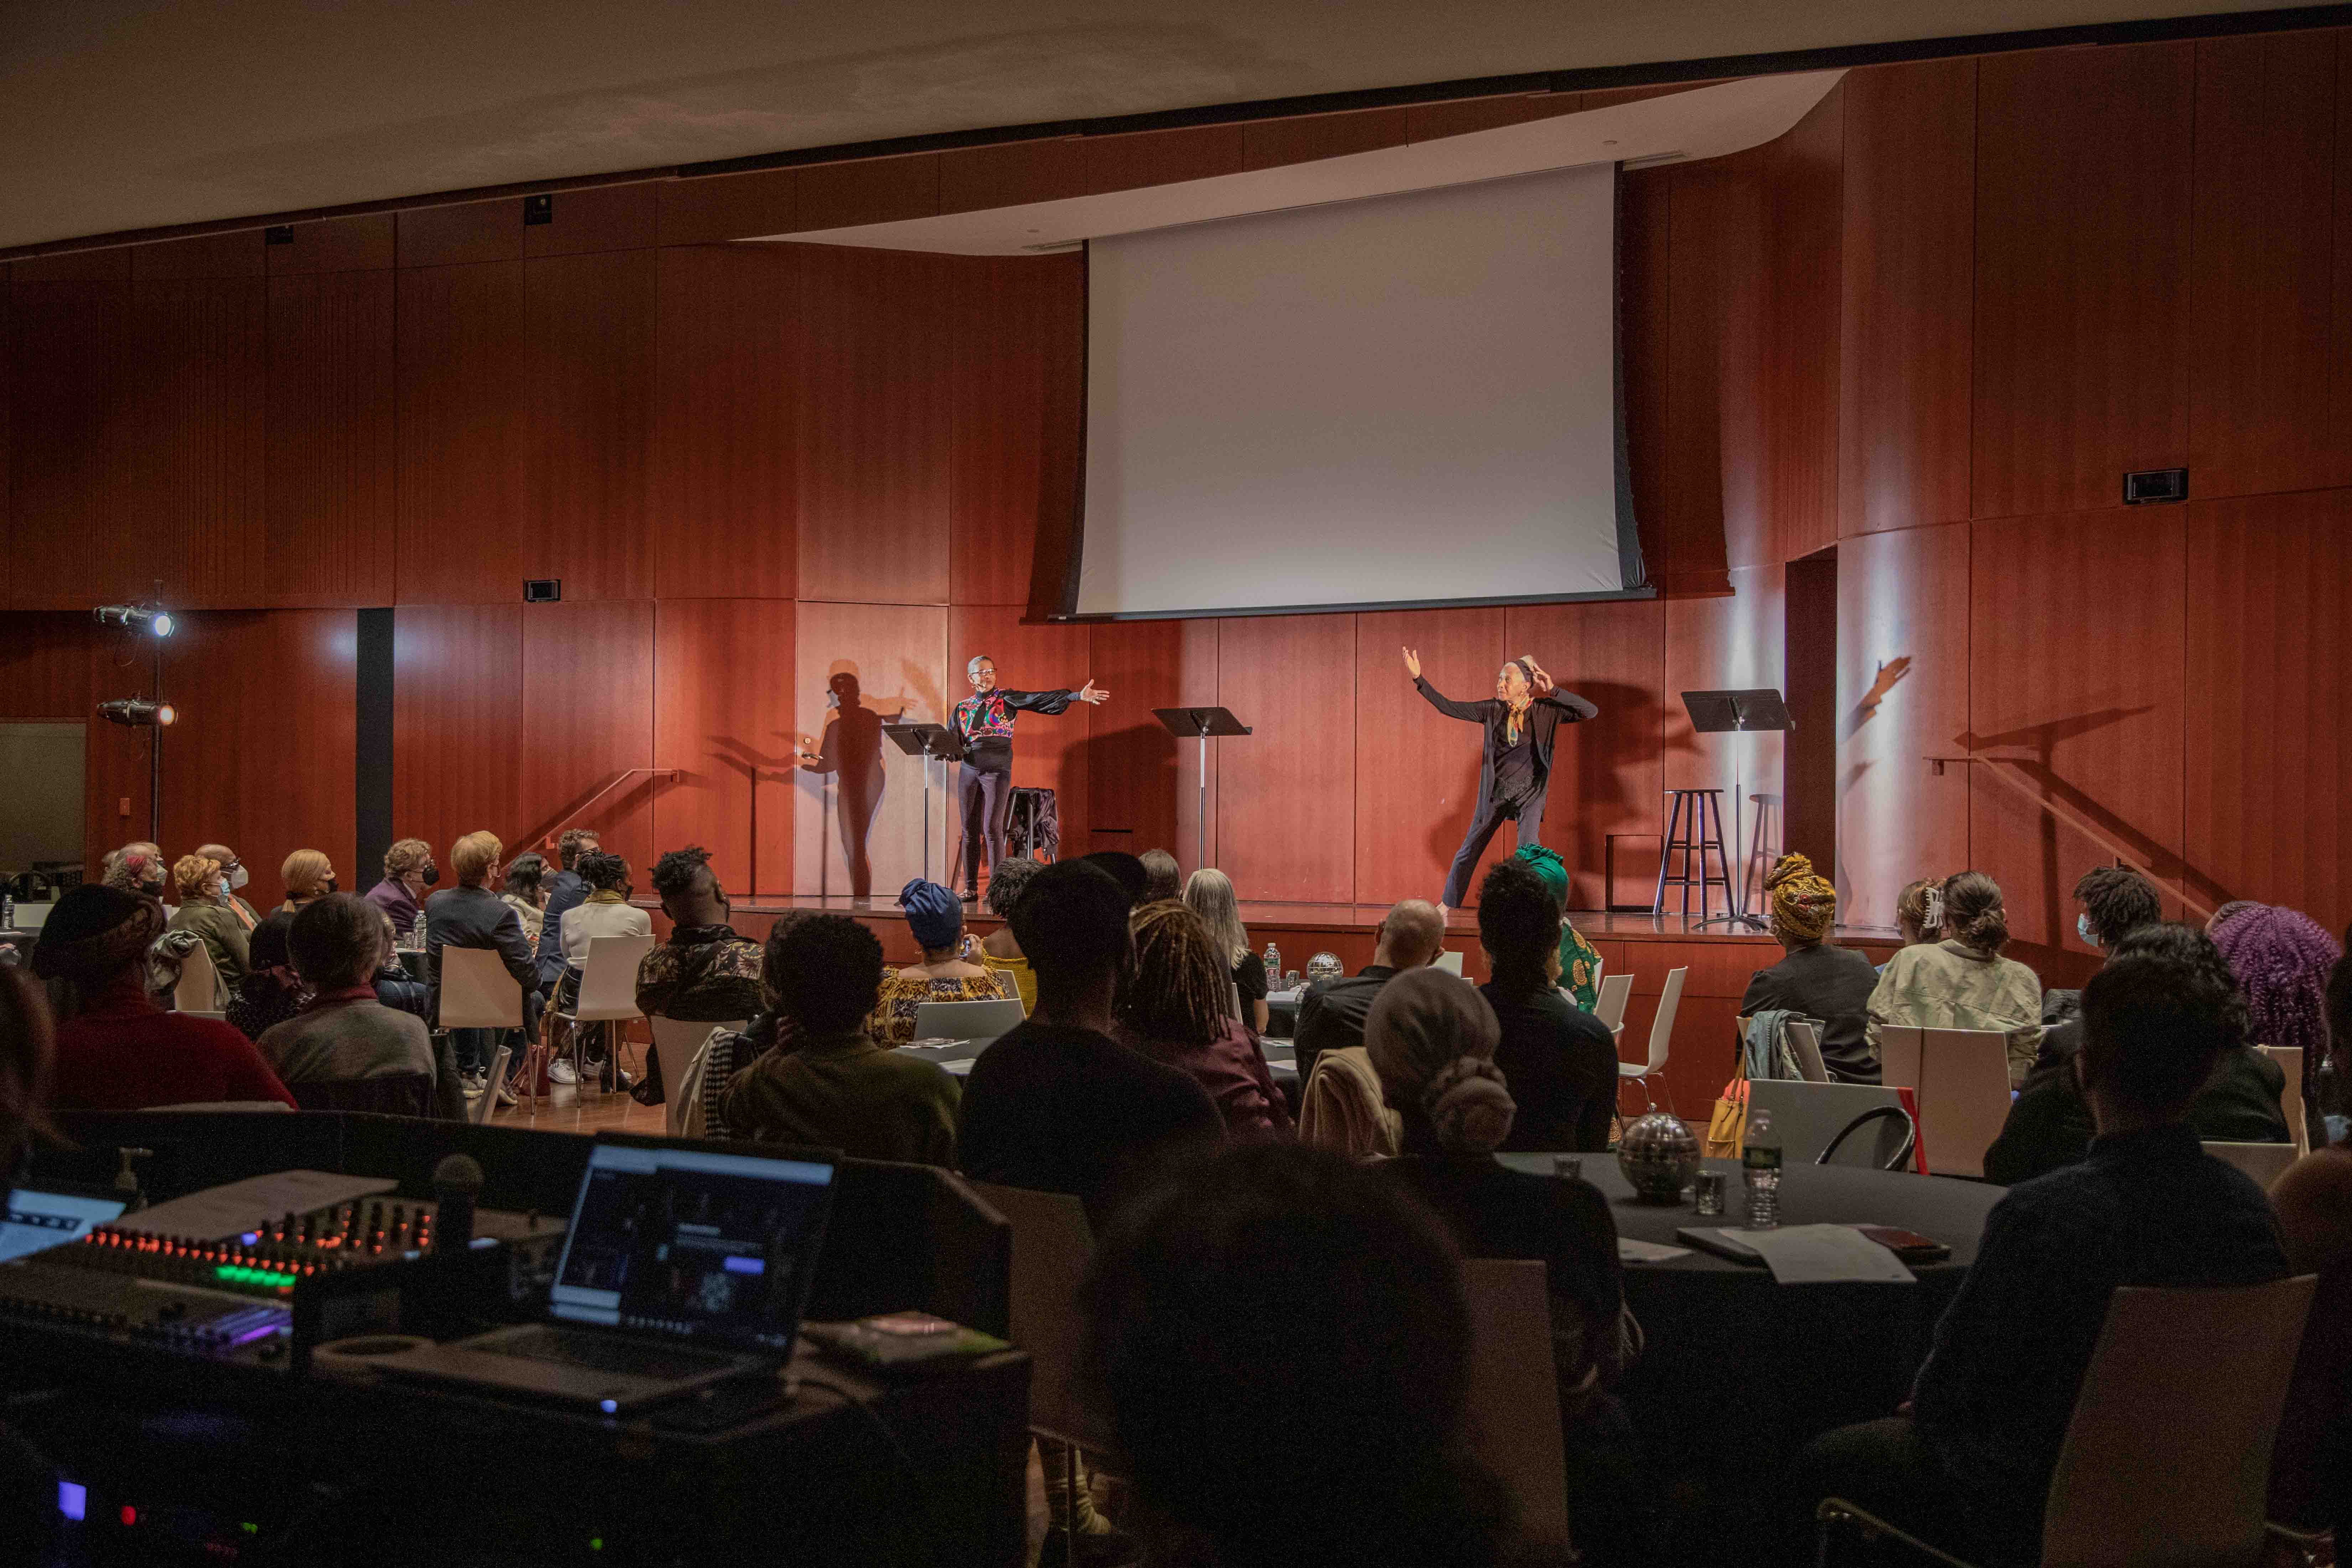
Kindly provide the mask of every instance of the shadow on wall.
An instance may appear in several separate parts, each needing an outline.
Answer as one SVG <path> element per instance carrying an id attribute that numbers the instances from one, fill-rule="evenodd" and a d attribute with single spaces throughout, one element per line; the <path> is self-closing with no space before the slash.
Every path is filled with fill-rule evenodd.
<path id="1" fill-rule="evenodd" d="M 853 661 L 836 660 L 830 668 L 827 701 L 832 710 L 820 741 L 803 734 L 796 738 L 796 763 L 800 771 L 814 776 L 821 799 L 824 782 L 834 782 L 835 826 L 853 897 L 870 897 L 872 878 L 868 844 L 873 823 L 878 814 L 887 780 L 883 756 L 883 723 L 902 716 L 908 704 L 903 696 L 879 700 L 880 708 L 865 703 L 857 666 Z"/>

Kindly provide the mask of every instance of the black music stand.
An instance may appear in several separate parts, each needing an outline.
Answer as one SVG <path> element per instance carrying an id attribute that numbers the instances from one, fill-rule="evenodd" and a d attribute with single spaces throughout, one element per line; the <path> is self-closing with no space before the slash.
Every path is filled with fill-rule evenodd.
<path id="1" fill-rule="evenodd" d="M 930 762 L 960 762 L 965 754 L 947 727 L 934 723 L 883 722 L 882 731 L 907 754 L 923 759 L 923 820 L 922 879 L 930 880 L 929 868 L 931 777 Z"/>
<path id="2" fill-rule="evenodd" d="M 1197 825 L 1196 869 L 1206 867 L 1205 842 L 1206 822 L 1205 772 L 1210 737 L 1250 735 L 1253 729 L 1241 723 L 1228 709 L 1219 707 L 1153 709 L 1152 712 L 1173 735 L 1198 739 L 1198 784 L 1200 808 Z"/>
<path id="3" fill-rule="evenodd" d="M 1788 731 L 1795 727 L 1781 693 L 1776 689 L 1690 690 L 1681 694 L 1694 731 L 1698 733 Z M 1732 858 L 1745 868 L 1747 864 L 1742 841 L 1745 823 L 1744 773 L 1744 745 L 1736 739 L 1732 744 L 1735 770 Z M 1732 912 L 1722 917 L 1703 918 L 1693 929 L 1720 924 L 1769 931 L 1769 921 L 1747 912 L 1744 885 L 1733 893 L 1727 875 L 1726 889 Z"/>

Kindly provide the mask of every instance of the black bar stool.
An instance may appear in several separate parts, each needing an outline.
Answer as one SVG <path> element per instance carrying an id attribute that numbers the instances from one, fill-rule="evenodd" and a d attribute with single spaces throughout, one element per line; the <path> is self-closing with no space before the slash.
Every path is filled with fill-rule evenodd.
<path id="1" fill-rule="evenodd" d="M 1719 788 L 1667 790 L 1671 804 L 1653 906 L 1653 916 L 1663 916 L 1664 890 L 1671 885 L 1681 888 L 1680 914 L 1688 919 L 1688 889 L 1696 884 L 1701 890 L 1701 919 L 1708 915 L 1708 889 L 1721 887 L 1727 912 L 1735 907 L 1722 829 Z M 1707 855 L 1713 853 L 1715 869 L 1710 870 Z M 1682 857 L 1678 867 L 1673 858 L 1678 851 Z M 1695 856 L 1698 873 L 1691 874 Z"/>

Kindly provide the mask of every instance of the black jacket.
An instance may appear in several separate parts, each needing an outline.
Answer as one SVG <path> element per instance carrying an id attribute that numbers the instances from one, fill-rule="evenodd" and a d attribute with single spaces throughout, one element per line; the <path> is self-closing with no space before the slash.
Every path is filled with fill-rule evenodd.
<path id="1" fill-rule="evenodd" d="M 1606 1026 L 1549 986 L 1529 995 L 1506 997 L 1492 982 L 1478 988 L 1495 1010 L 1502 1033 L 1494 1056 L 1517 1110 L 1510 1133 L 1501 1147 L 1506 1152 L 1602 1152 L 1605 1148 L 1620 1081 L 1615 1041 Z"/>
<path id="2" fill-rule="evenodd" d="M 1561 723 L 1589 720 L 1598 715 L 1597 706 L 1572 693 L 1558 688 L 1534 699 L 1527 713 L 1528 741 L 1533 760 L 1536 791 L 1540 794 L 1548 785 L 1557 730 Z M 1504 748 L 1507 706 L 1497 698 L 1465 702 L 1443 697 L 1423 677 L 1415 677 L 1414 686 L 1433 707 L 1447 716 L 1481 724 L 1484 731 L 1478 799 L 1492 801 L 1496 761 Z"/>
<path id="3" fill-rule="evenodd" d="M 1740 1003 L 1740 1015 L 1750 1016 L 1763 1009 L 1787 1009 L 1822 1022 L 1820 1043 L 1823 1064 L 1834 1082 L 1876 1084 L 1881 1081 L 1880 1067 L 1867 1038 L 1868 1005 L 1878 977 L 1875 969 L 1860 952 L 1826 943 L 1788 952 L 1779 964 L 1755 972 Z"/>
<path id="4" fill-rule="evenodd" d="M 549 884 L 549 894 L 535 952 L 538 988 L 551 987 L 561 980 L 567 967 L 562 946 L 561 925 L 563 913 L 584 902 L 589 889 L 585 881 L 574 870 L 559 870 Z M 534 983 L 525 981 L 527 989 Z"/>
<path id="5" fill-rule="evenodd" d="M 2079 1048 L 2081 1024 L 2078 1020 L 2053 1030 L 2043 1044 L 2048 1064 L 2039 1060 L 2017 1094 L 2000 1133 L 1985 1153 L 1985 1175 L 1992 1183 L 2008 1186 L 2082 1162 L 2092 1143 L 2093 1127 L 2089 1107 L 2076 1081 L 2073 1057 Z M 2185 1119 L 2200 1141 L 2285 1143 L 2292 1138 L 2281 1107 L 2285 1078 L 2279 1065 L 2259 1051 L 2242 1047 L 2224 1057 L 2213 1079 L 2191 1105 Z"/>
<path id="6" fill-rule="evenodd" d="M 1360 970 L 1356 975 L 1311 987 L 1299 1005 L 1293 1038 L 1296 1070 L 1301 1093 L 1311 1079 L 1314 1064 L 1323 1052 L 1362 1045 L 1368 1012 L 1382 986 L 1398 972 L 1393 967 L 1373 964 Z"/>
<path id="7" fill-rule="evenodd" d="M 499 952 L 506 969 L 529 994 L 536 988 L 538 972 L 531 947 L 516 910 L 488 888 L 462 886 L 436 891 L 425 904 L 427 961 L 432 990 L 432 1019 L 437 1019 L 442 953 L 445 947 L 491 949 Z"/>

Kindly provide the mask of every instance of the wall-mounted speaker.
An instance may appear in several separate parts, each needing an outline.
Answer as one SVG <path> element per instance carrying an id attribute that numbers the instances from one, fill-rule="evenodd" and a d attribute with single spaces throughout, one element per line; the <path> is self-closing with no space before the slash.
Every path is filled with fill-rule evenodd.
<path id="1" fill-rule="evenodd" d="M 523 206 L 523 221 L 526 226 L 536 226 L 552 224 L 552 195 L 543 194 L 525 197 Z"/>
<path id="2" fill-rule="evenodd" d="M 2127 505 L 2186 501 L 2189 496 L 2189 470 L 2185 468 L 2127 472 L 2124 477 L 2124 502 Z"/>
<path id="3" fill-rule="evenodd" d="M 535 579 L 525 581 L 523 587 L 523 599 L 525 603 L 552 603 L 561 601 L 561 579 Z"/>

